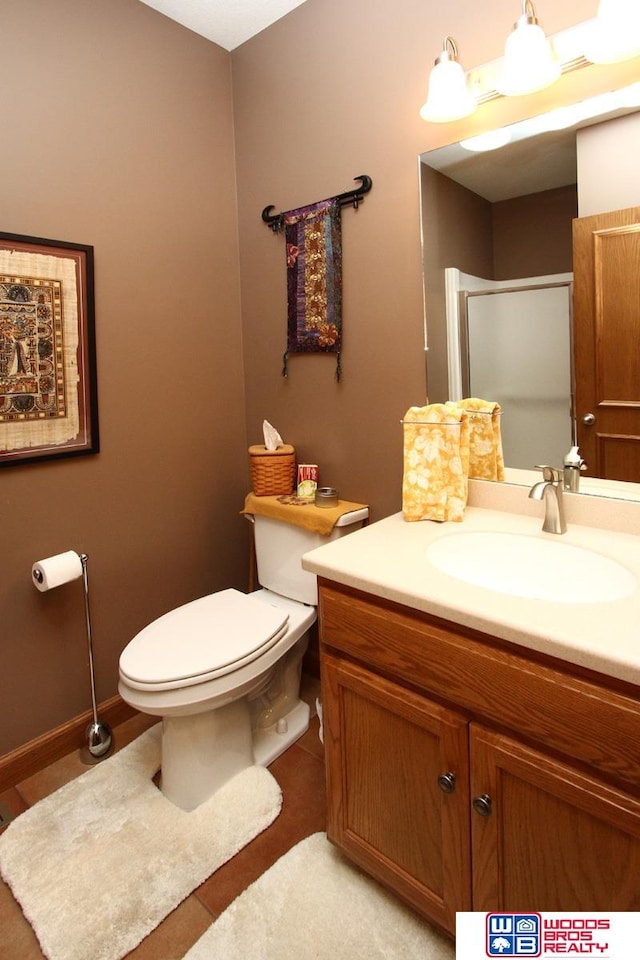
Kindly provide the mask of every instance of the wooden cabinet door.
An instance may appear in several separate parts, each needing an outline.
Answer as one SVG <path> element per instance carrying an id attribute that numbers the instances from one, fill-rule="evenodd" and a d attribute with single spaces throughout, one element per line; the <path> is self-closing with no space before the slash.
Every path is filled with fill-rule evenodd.
<path id="1" fill-rule="evenodd" d="M 588 468 L 586 475 L 624 481 L 640 481 L 640 206 L 624 210 L 577 219 L 573 223 L 574 271 L 574 317 L 575 409 L 577 425 L 577 441 Z M 592 415 L 594 421 L 585 423 L 583 417 Z"/>
<path id="2" fill-rule="evenodd" d="M 472 811 L 473 910 L 487 911 L 640 911 L 640 800 L 507 738 L 471 723 L 470 736 Z"/>
<path id="3" fill-rule="evenodd" d="M 347 661 L 323 653 L 322 666 L 324 738 L 327 767 L 328 811 L 327 835 L 361 867 L 400 895 L 422 914 L 450 932 L 455 931 L 455 910 L 470 910 L 470 862 L 467 718 Z M 442 789 L 454 786 L 450 793 Z"/>

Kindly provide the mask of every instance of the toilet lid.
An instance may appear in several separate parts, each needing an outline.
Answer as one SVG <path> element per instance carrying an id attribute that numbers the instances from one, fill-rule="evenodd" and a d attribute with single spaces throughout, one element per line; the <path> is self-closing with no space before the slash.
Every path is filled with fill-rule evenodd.
<path id="1" fill-rule="evenodd" d="M 137 685 L 183 686 L 226 674 L 255 659 L 275 643 L 286 632 L 289 616 L 286 610 L 267 604 L 249 602 L 248 596 L 234 589 L 228 589 L 199 599 L 171 611 L 150 624 L 132 639 L 120 657 L 120 672 Z"/>

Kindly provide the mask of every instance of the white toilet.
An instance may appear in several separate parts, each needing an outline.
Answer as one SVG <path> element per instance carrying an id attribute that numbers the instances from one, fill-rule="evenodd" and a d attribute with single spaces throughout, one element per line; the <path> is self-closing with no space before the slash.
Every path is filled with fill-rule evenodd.
<path id="1" fill-rule="evenodd" d="M 308 551 L 360 527 L 369 515 L 364 507 L 341 516 L 330 536 L 323 536 L 294 525 L 263 516 L 253 516 L 259 590 L 248 595 L 231 588 L 201 598 L 162 615 L 133 638 L 121 654 L 119 668 L 119 693 L 125 701 L 140 712 L 162 717 L 161 789 L 168 799 L 186 811 L 194 809 L 242 769 L 255 764 L 268 765 L 308 729 L 310 707 L 299 699 L 301 664 L 308 642 L 308 630 L 316 619 L 317 577 L 301 568 L 301 556 Z"/>

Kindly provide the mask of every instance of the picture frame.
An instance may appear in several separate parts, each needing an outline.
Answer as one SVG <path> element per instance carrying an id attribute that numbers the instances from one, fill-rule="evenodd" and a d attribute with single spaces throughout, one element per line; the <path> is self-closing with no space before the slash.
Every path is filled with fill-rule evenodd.
<path id="1" fill-rule="evenodd" d="M 0 467 L 99 452 L 99 437 L 96 363 L 93 246 L 0 232 Z"/>

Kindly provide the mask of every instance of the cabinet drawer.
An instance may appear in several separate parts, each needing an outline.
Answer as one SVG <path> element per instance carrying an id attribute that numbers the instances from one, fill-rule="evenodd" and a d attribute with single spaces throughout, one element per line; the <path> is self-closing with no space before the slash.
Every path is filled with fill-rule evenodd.
<path id="1" fill-rule="evenodd" d="M 420 612 L 321 580 L 320 601 L 321 644 L 340 650 L 361 662 L 469 712 L 474 717 L 518 733 L 530 741 L 595 768 L 609 778 L 640 788 L 640 701 L 632 695 L 608 685 L 606 679 L 576 676 L 556 660 L 533 659 L 481 633 L 454 627 Z"/>

